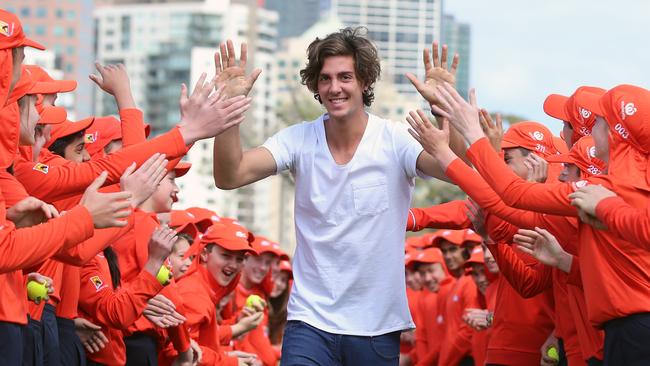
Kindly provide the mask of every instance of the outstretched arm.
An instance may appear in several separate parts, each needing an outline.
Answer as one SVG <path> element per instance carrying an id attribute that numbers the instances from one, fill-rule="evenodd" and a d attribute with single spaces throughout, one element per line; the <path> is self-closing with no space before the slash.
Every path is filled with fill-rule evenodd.
<path id="1" fill-rule="evenodd" d="M 213 173 L 216 186 L 222 189 L 234 189 L 262 179 L 276 173 L 277 169 L 273 156 L 267 148 L 259 147 L 244 152 L 242 146 L 239 127 L 233 126 L 214 139 L 213 162 Z M 225 93 L 230 96 L 245 95 L 249 93 L 261 71 L 258 69 L 246 76 L 247 48 L 245 42 L 241 46 L 240 62 L 236 60 L 233 42 L 228 39 L 227 44 L 221 44 L 219 52 L 215 53 L 215 63 L 217 84 L 225 86 Z"/>

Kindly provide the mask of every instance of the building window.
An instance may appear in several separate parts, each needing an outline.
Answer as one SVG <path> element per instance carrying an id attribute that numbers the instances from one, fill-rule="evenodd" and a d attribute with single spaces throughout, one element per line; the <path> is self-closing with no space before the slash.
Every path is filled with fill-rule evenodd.
<path id="1" fill-rule="evenodd" d="M 60 26 L 55 26 L 51 29 L 53 30 L 53 35 L 59 37 L 64 35 L 64 28 Z"/>
<path id="2" fill-rule="evenodd" d="M 75 51 L 75 47 L 73 46 L 67 46 L 66 49 L 66 53 L 69 55 L 74 55 Z"/>
<path id="3" fill-rule="evenodd" d="M 64 13 L 62 9 L 56 9 L 55 14 L 56 12 L 56 17 L 60 19 L 61 18 L 63 18 Z"/>
<path id="4" fill-rule="evenodd" d="M 40 36 L 44 36 L 46 34 L 46 30 L 44 26 L 40 25 L 36 25 L 35 28 L 36 35 Z"/>
<path id="5" fill-rule="evenodd" d="M 67 65 L 66 63 L 66 72 L 68 73 L 72 73 L 74 70 L 74 65 L 72 63 L 68 63 Z"/>
<path id="6" fill-rule="evenodd" d="M 47 9 L 42 7 L 38 7 L 36 10 L 36 16 L 40 18 L 45 18 L 47 15 Z"/>
<path id="7" fill-rule="evenodd" d="M 75 35 L 75 29 L 71 27 L 67 28 L 67 36 L 70 37 L 74 37 Z"/>
<path id="8" fill-rule="evenodd" d="M 75 10 L 68 10 L 67 13 L 67 19 L 70 20 L 75 20 L 76 16 L 76 14 Z"/>
<path id="9" fill-rule="evenodd" d="M 112 51 L 114 48 L 113 44 L 109 43 L 108 42 L 105 46 L 105 50 L 108 51 Z"/>
<path id="10" fill-rule="evenodd" d="M 29 17 L 31 12 L 30 13 L 30 8 L 25 7 L 21 9 L 20 15 L 23 17 Z"/>

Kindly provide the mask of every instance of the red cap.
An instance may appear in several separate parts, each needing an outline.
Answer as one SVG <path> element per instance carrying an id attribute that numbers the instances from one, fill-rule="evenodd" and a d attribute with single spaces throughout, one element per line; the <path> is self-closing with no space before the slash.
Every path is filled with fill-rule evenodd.
<path id="1" fill-rule="evenodd" d="M 121 125 L 119 120 L 112 116 L 106 116 L 104 117 L 97 117 L 92 125 L 86 129 L 84 139 L 86 148 L 90 156 L 92 157 L 98 154 L 112 141 L 122 138 L 121 131 Z"/>
<path id="2" fill-rule="evenodd" d="M 444 261 L 442 253 L 439 248 L 430 247 L 414 255 L 410 263 L 410 264 L 419 263 L 440 263 L 444 265 Z"/>
<path id="3" fill-rule="evenodd" d="M 622 84 L 611 89 L 601 96 L 594 93 L 583 93 L 581 101 L 597 115 L 604 117 L 609 125 L 613 135 L 631 145 L 640 151 L 647 154 L 650 150 L 650 126 L 648 122 L 650 119 L 650 91 L 636 86 Z"/>
<path id="4" fill-rule="evenodd" d="M 0 8 L 0 49 L 10 49 L 24 46 L 31 47 L 41 50 L 45 50 L 44 46 L 26 37 L 23 31 L 21 23 L 16 15 Z"/>
<path id="5" fill-rule="evenodd" d="M 595 121 L 595 116 L 592 111 L 580 102 L 580 94 L 585 93 L 590 93 L 603 95 L 606 91 L 602 88 L 586 86 L 583 86 L 576 89 L 576 91 L 569 97 L 553 94 L 549 95 L 544 102 L 544 111 L 550 116 L 570 123 L 573 129 L 574 133 L 572 137 L 572 142 L 575 143 L 580 137 L 590 135 Z"/>
<path id="6" fill-rule="evenodd" d="M 289 260 L 281 260 L 279 263 L 278 268 L 280 271 L 284 271 L 289 273 L 290 274 L 290 278 L 293 278 L 292 272 L 292 268 L 291 264 Z"/>
<path id="7" fill-rule="evenodd" d="M 24 65 L 32 74 L 32 76 L 36 81 L 34 87 L 30 90 L 30 94 L 50 94 L 68 92 L 75 90 L 77 86 L 77 82 L 73 80 L 54 80 L 42 67 L 35 65 Z"/>
<path id="8" fill-rule="evenodd" d="M 227 250 L 236 251 L 246 251 L 256 255 L 256 253 L 251 244 L 250 240 L 251 235 L 246 229 L 241 226 L 237 225 L 218 223 L 213 223 L 201 237 L 198 245 L 193 245 L 186 253 L 184 257 L 187 258 L 191 256 L 200 254 L 203 249 L 208 245 L 213 244 L 217 245 Z"/>
<path id="9" fill-rule="evenodd" d="M 462 246 L 465 240 L 465 230 L 442 230 L 437 232 L 431 243 L 434 247 L 439 248 L 442 240 L 445 240 L 453 244 L 458 246 Z"/>
<path id="10" fill-rule="evenodd" d="M 30 89 L 32 89 L 36 82 L 32 77 L 31 72 L 24 67 L 21 67 L 21 74 L 19 79 L 16 83 L 10 94 L 9 93 L 5 106 L 15 102 L 19 99 L 29 94 Z"/>
<path id="11" fill-rule="evenodd" d="M 553 136 L 553 139 L 554 145 L 560 154 L 563 154 L 568 153 L 569 150 L 565 141 L 562 136 L 562 130 L 560 136 L 562 137 Z"/>
<path id="12" fill-rule="evenodd" d="M 174 170 L 176 178 L 179 178 L 185 175 L 190 169 L 192 165 L 191 163 L 181 161 L 175 166 L 173 170 Z"/>
<path id="13" fill-rule="evenodd" d="M 558 153 L 553 140 L 553 135 L 547 127 L 537 122 L 526 121 L 512 125 L 504 135 L 501 147 L 504 149 L 521 147 L 532 151 L 544 157 Z"/>
<path id="14" fill-rule="evenodd" d="M 38 124 L 61 124 L 67 120 L 67 113 L 64 107 L 51 106 L 44 106 L 39 113 L 40 117 Z"/>
<path id="15" fill-rule="evenodd" d="M 260 236 L 256 236 L 254 241 L 252 242 L 252 246 L 259 256 L 264 253 L 270 253 L 279 257 L 281 253 L 277 251 L 280 249 L 278 244 L 271 241 L 264 237 Z"/>
<path id="16" fill-rule="evenodd" d="M 205 208 L 197 207 L 191 207 L 186 209 L 187 212 L 191 214 L 195 217 L 195 224 L 200 231 L 203 232 L 210 226 L 211 226 L 213 222 L 220 222 L 220 217 L 213 211 Z"/>
<path id="17" fill-rule="evenodd" d="M 485 264 L 484 254 L 483 251 L 482 247 L 474 247 L 470 253 L 470 257 L 464 264 L 465 267 L 471 267 L 472 264 Z"/>
<path id="18" fill-rule="evenodd" d="M 480 245 L 482 243 L 482 239 L 480 235 L 477 234 L 474 230 L 470 229 L 465 229 L 464 231 L 463 244 L 461 245 L 465 246 L 468 244 Z"/>
<path id="19" fill-rule="evenodd" d="M 75 122 L 67 120 L 62 123 L 57 124 L 53 126 L 51 133 L 51 138 L 44 146 L 46 149 L 50 146 L 57 140 L 63 137 L 71 135 L 84 130 L 88 128 L 94 121 L 94 117 L 91 117 Z"/>
<path id="20" fill-rule="evenodd" d="M 198 237 L 199 232 L 193 221 L 194 221 L 194 216 L 185 211 L 181 210 L 172 210 L 170 213 L 170 219 L 169 226 L 174 229 L 178 232 L 182 232 L 186 233 L 191 236 L 196 240 Z"/>
<path id="21" fill-rule="evenodd" d="M 276 254 L 282 262 L 282 260 L 289 260 L 291 260 L 290 259 L 289 255 L 282 250 L 280 245 L 277 243 L 272 243 L 272 247 Z"/>
<path id="22" fill-rule="evenodd" d="M 546 159 L 548 162 L 569 163 L 576 165 L 586 176 L 598 175 L 602 174 L 606 166 L 604 162 L 596 157 L 596 150 L 594 141 L 591 136 L 586 136 L 581 138 L 576 142 L 568 153 L 551 156 Z"/>
<path id="23" fill-rule="evenodd" d="M 412 236 L 407 238 L 406 237 L 405 245 L 406 249 L 413 248 L 423 248 L 427 246 L 424 239 L 425 236 Z"/>

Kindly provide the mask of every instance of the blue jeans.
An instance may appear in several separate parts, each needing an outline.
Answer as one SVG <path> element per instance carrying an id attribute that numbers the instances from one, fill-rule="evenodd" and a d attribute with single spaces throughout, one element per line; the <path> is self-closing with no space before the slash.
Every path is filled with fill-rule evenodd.
<path id="1" fill-rule="evenodd" d="M 400 331 L 393 332 L 377 336 L 358 336 L 334 334 L 320 330 L 301 321 L 288 321 L 286 326 L 283 340 L 281 366 L 303 366 L 307 365 L 330 366 L 362 366 L 366 365 L 379 366 L 393 366 L 399 364 Z"/>

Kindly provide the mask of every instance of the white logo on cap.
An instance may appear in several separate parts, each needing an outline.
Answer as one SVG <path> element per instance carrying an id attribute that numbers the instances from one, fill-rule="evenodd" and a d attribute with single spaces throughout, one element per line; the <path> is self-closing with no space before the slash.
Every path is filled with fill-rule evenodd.
<path id="1" fill-rule="evenodd" d="M 424 253 L 420 253 L 417 257 L 418 260 L 423 258 L 425 254 Z"/>
<path id="2" fill-rule="evenodd" d="M 189 217 L 191 218 L 195 218 L 195 217 L 192 213 L 188 212 L 186 212 Z"/>
<path id="3" fill-rule="evenodd" d="M 264 240 L 260 242 L 260 245 L 265 246 L 269 246 L 270 244 L 271 243 L 265 240 Z"/>
<path id="4" fill-rule="evenodd" d="M 587 153 L 590 158 L 595 158 L 596 156 L 596 150 L 595 146 L 592 146 L 588 148 Z"/>
<path id="5" fill-rule="evenodd" d="M 623 120 L 627 117 L 625 116 L 630 116 L 634 115 L 637 111 L 637 109 L 634 104 L 635 103 L 630 102 L 626 104 L 624 101 L 621 101 L 621 117 Z"/>
<path id="6" fill-rule="evenodd" d="M 244 233 L 240 231 L 237 231 L 235 234 L 237 237 L 246 239 L 247 238 L 249 237 Z"/>
<path id="7" fill-rule="evenodd" d="M 220 219 L 217 215 L 213 215 L 212 217 L 211 215 L 211 220 L 214 221 L 218 221 L 216 222 L 220 221 Z"/>
<path id="8" fill-rule="evenodd" d="M 584 108 L 579 108 L 579 112 L 582 117 L 582 118 L 587 119 L 591 116 L 592 112 Z"/>
<path id="9" fill-rule="evenodd" d="M 437 320 L 438 323 L 441 324 L 444 322 L 444 317 L 442 315 L 438 315 Z"/>
<path id="10" fill-rule="evenodd" d="M 534 131 L 532 135 L 532 138 L 538 141 L 542 141 L 544 139 L 544 135 L 543 133 L 539 131 Z"/>
<path id="11" fill-rule="evenodd" d="M 442 234 L 443 236 L 447 236 L 451 234 L 451 231 L 447 230 L 446 232 L 445 230 Z"/>

